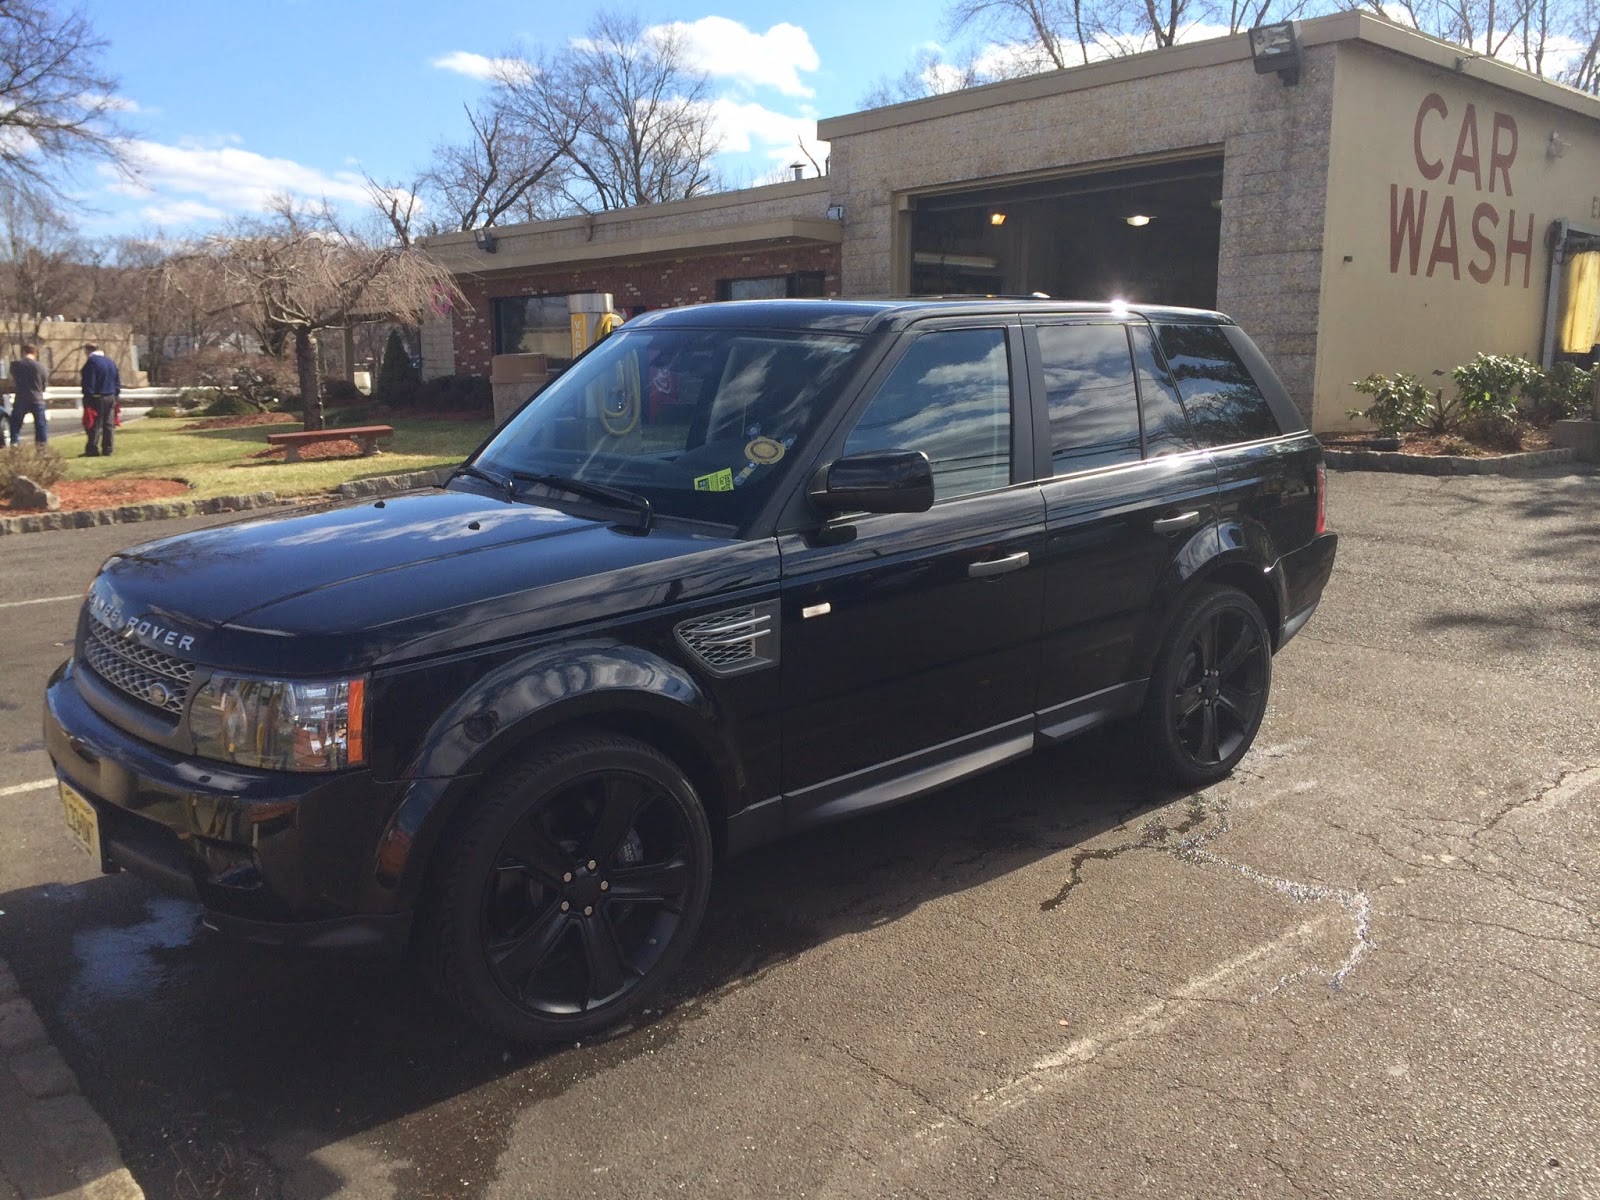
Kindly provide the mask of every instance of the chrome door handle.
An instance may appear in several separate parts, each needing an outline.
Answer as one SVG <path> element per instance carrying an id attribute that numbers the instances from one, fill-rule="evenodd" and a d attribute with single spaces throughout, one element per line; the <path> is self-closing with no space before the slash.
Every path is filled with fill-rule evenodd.
<path id="1" fill-rule="evenodd" d="M 1024 551 L 1000 559 L 978 562 L 970 564 L 967 571 L 969 577 L 981 579 L 997 577 L 1026 567 L 1030 560 L 1029 552 Z"/>
<path id="2" fill-rule="evenodd" d="M 1173 516 L 1155 519 L 1152 526 L 1154 532 L 1161 533 L 1172 532 L 1190 528 L 1198 524 L 1200 520 L 1200 513 L 1196 511 L 1192 511 Z"/>

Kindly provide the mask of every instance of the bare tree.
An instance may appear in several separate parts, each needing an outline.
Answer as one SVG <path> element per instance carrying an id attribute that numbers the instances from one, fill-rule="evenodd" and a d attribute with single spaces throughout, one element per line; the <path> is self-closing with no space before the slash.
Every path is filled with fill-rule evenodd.
<path id="1" fill-rule="evenodd" d="M 305 429 L 323 428 L 323 408 L 313 335 L 317 330 L 347 326 L 356 321 L 385 318 L 418 325 L 431 304 L 460 298 L 449 273 L 419 250 L 397 244 L 379 245 L 348 228 L 328 206 L 306 209 L 284 198 L 266 218 L 242 220 L 206 241 L 204 249 L 217 263 L 228 298 L 225 307 L 247 319 L 267 348 L 292 346 L 305 410 Z"/>
<path id="2" fill-rule="evenodd" d="M 59 199 L 59 174 L 86 160 L 124 165 L 118 142 L 116 80 L 99 65 L 104 46 L 81 11 L 60 11 L 48 0 L 3 0 L 0 4 L 0 190 Z"/>
<path id="3" fill-rule="evenodd" d="M 672 26 L 644 29 L 637 18 L 603 11 L 591 23 L 586 37 L 577 40 L 559 57 L 509 70 L 503 76 L 504 91 L 501 102 L 508 115 L 551 143 L 561 121 L 571 121 L 572 135 L 560 158 L 568 169 L 560 182 L 565 199 L 581 211 L 602 211 L 688 198 L 715 190 L 719 183 L 711 161 L 718 150 L 708 76 L 690 65 L 682 32 Z"/>
<path id="4" fill-rule="evenodd" d="M 861 97 L 862 108 L 874 108 L 954 91 L 994 80 L 980 68 L 975 56 L 969 54 L 963 61 L 949 62 L 940 50 L 925 46 L 917 51 L 911 63 L 898 76 L 881 78 Z"/>
<path id="5" fill-rule="evenodd" d="M 438 224 L 463 231 L 493 225 L 510 213 L 519 218 L 539 208 L 542 194 L 560 185 L 566 156 L 572 148 L 588 103 L 581 88 L 569 96 L 546 67 L 531 65 L 527 78 L 515 73 L 503 78 L 501 89 L 489 105 L 465 109 L 472 136 L 466 142 L 437 146 L 432 166 L 419 182 L 439 211 Z"/>
<path id="6" fill-rule="evenodd" d="M 0 311 L 22 320 L 28 327 L 21 331 L 27 336 L 37 336 L 39 321 L 53 315 L 83 316 L 92 305 L 96 285 L 93 255 L 77 236 L 71 222 L 45 198 L 0 188 L 0 281 Z"/>

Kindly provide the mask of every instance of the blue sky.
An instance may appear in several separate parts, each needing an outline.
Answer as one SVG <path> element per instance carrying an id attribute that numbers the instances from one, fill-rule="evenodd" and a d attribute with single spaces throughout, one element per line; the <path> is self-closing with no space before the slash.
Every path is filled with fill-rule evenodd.
<path id="1" fill-rule="evenodd" d="M 544 0 L 484 0 L 468 5 L 366 0 L 87 0 L 86 13 L 109 45 L 104 64 L 120 78 L 141 186 L 93 176 L 83 198 L 97 209 L 80 219 L 85 234 L 105 236 L 163 228 L 168 234 L 207 228 L 222 218 L 257 208 L 274 190 L 351 202 L 359 195 L 362 168 L 383 179 L 410 178 L 437 142 L 463 135 L 462 104 L 483 95 L 484 84 L 469 72 L 517 43 L 555 45 L 582 32 L 592 8 Z M 796 157 L 794 134 L 813 136 L 815 118 L 859 109 L 861 96 L 880 76 L 900 74 L 919 47 L 945 34 L 940 0 L 815 0 L 805 5 L 748 0 L 739 3 L 642 0 L 623 8 L 649 23 L 686 22 L 718 96 L 726 149 L 720 164 L 732 183 L 759 183 Z"/>

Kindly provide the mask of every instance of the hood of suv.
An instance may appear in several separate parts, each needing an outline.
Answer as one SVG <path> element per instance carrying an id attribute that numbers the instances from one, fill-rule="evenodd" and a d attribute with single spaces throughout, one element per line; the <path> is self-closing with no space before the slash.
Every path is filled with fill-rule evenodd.
<path id="1" fill-rule="evenodd" d="M 250 520 L 169 538 L 119 553 L 107 562 L 89 593 L 90 613 L 152 648 L 206 665 L 260 673 L 302 674 L 366 666 L 544 630 L 683 598 L 699 590 L 685 579 L 709 567 L 701 558 L 717 550 L 719 586 L 728 586 L 727 567 L 757 558 L 727 539 L 657 528 L 646 536 L 535 504 L 502 500 L 467 491 L 437 491 L 336 508 Z"/>

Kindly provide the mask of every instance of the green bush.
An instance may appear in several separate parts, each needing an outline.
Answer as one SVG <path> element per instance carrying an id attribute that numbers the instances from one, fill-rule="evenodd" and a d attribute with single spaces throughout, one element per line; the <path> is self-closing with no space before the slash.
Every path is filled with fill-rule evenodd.
<path id="1" fill-rule="evenodd" d="M 188 411 L 164 405 L 156 405 L 148 409 L 145 414 L 147 418 L 158 419 L 170 419 L 189 415 Z"/>
<path id="2" fill-rule="evenodd" d="M 261 354 L 250 354 L 219 348 L 209 348 L 168 360 L 163 370 L 170 383 L 185 389 L 232 390 L 261 411 L 273 400 L 289 400 L 298 403 L 300 389 L 294 361 Z"/>
<path id="3" fill-rule="evenodd" d="M 198 415 L 202 417 L 219 417 L 253 415 L 261 411 L 259 407 L 237 395 L 224 393 L 213 399 L 202 408 Z"/>
<path id="4" fill-rule="evenodd" d="M 340 377 L 328 377 L 321 381 L 322 397 L 325 405 L 338 406 L 367 403 L 370 398 L 352 382 Z"/>
<path id="5" fill-rule="evenodd" d="M 1358 393 L 1373 397 L 1369 408 L 1351 410 L 1349 415 L 1354 419 L 1365 419 L 1374 424 L 1381 436 L 1394 437 L 1406 431 L 1426 427 L 1431 422 L 1435 397 L 1413 374 L 1401 373 L 1392 377 L 1374 373 L 1353 384 Z"/>
<path id="6" fill-rule="evenodd" d="M 1545 425 L 1557 420 L 1583 416 L 1590 410 L 1593 400 L 1596 372 L 1584 369 L 1571 362 L 1559 362 L 1524 389 L 1521 411 L 1534 424 Z"/>
<path id="7" fill-rule="evenodd" d="M 391 402 L 391 396 L 414 388 L 420 381 L 420 374 L 412 365 L 411 358 L 398 329 L 391 328 L 387 337 L 375 388 L 375 395 L 386 402 Z"/>
<path id="8" fill-rule="evenodd" d="M 66 472 L 66 461 L 56 448 L 48 444 L 31 443 L 0 450 L 0 496 L 9 497 L 16 477 L 24 476 L 41 486 L 47 487 L 61 480 Z"/>
<path id="9" fill-rule="evenodd" d="M 1493 425 L 1515 421 L 1518 397 L 1543 378 L 1539 367 L 1519 356 L 1500 356 L 1480 353 L 1470 362 L 1454 369 L 1451 375 L 1456 385 L 1458 398 L 1466 414 L 1475 420 Z"/>

